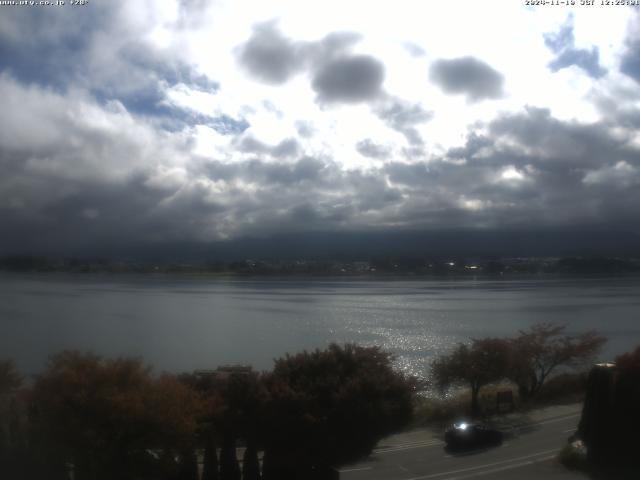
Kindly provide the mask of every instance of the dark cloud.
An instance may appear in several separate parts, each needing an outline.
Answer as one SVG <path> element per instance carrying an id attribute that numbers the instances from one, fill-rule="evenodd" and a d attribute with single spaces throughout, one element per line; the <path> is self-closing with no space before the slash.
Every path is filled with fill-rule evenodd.
<path id="1" fill-rule="evenodd" d="M 569 15 L 566 22 L 560 28 L 557 32 L 550 32 L 543 35 L 545 44 L 550 50 L 556 54 L 556 58 L 547 65 L 551 71 L 555 72 L 571 66 L 575 66 L 582 69 L 592 78 L 600 78 L 606 74 L 607 70 L 600 66 L 599 61 L 599 49 L 594 46 L 590 50 L 577 48 L 574 46 L 575 41 L 573 31 L 573 16 Z"/>
<path id="2" fill-rule="evenodd" d="M 262 175 L 267 184 L 280 184 L 289 185 L 302 182 L 312 182 L 317 180 L 325 166 L 321 161 L 312 157 L 304 157 L 292 164 L 258 164 L 254 161 L 249 164 L 250 171 L 249 176 L 258 175 Z"/>
<path id="3" fill-rule="evenodd" d="M 170 234 L 171 229 L 167 222 L 159 222 L 154 218 L 153 213 L 163 198 L 162 193 L 148 189 L 141 181 L 131 179 L 114 185 L 100 182 L 86 182 L 79 185 L 66 195 L 59 192 L 55 195 L 51 195 L 43 204 L 38 206 L 31 204 L 27 207 L 15 208 L 0 207 L 0 216 L 6 229 L 6 235 L 0 245 L 0 249 L 8 250 L 22 248 L 26 251 L 62 251 L 67 253 L 76 249 L 94 250 L 102 247 L 129 246 L 134 242 L 151 242 L 154 236 Z M 46 179 L 31 175 L 27 184 L 32 188 L 45 187 Z M 68 181 L 63 185 L 68 189 L 70 185 Z M 65 252 L 65 246 L 70 247 Z"/>
<path id="4" fill-rule="evenodd" d="M 249 40 L 237 48 L 237 61 L 256 79 L 268 84 L 283 84 L 294 75 L 303 71 L 309 71 L 312 77 L 312 87 L 317 94 L 317 100 L 322 103 L 356 103 L 374 99 L 381 94 L 384 77 L 384 65 L 373 57 L 366 55 L 352 55 L 349 50 L 361 39 L 361 35 L 354 32 L 333 32 L 318 41 L 310 42 L 295 41 L 283 35 L 278 28 L 275 21 L 255 25 L 253 33 Z"/>
<path id="5" fill-rule="evenodd" d="M 272 148 L 264 143 L 258 140 L 254 136 L 249 135 L 237 140 L 238 150 L 245 153 L 266 153 Z"/>
<path id="6" fill-rule="evenodd" d="M 468 100 L 473 102 L 485 99 L 495 99 L 503 96 L 504 76 L 487 64 L 473 57 L 461 57 L 463 58 L 435 60 L 430 69 L 430 79 L 442 88 L 447 94 L 465 94 Z"/>
<path id="7" fill-rule="evenodd" d="M 630 24 L 627 34 L 625 51 L 621 59 L 620 67 L 620 71 L 640 84 L 640 14 L 636 14 Z"/>
<path id="8" fill-rule="evenodd" d="M 489 147 L 494 143 L 487 136 L 476 134 L 478 133 L 472 131 L 467 137 L 464 147 L 456 147 L 448 150 L 446 156 L 448 159 L 459 160 L 464 160 L 478 153 L 482 148 Z"/>
<path id="9" fill-rule="evenodd" d="M 640 52 L 640 41 L 638 45 L 633 48 L 629 48 L 625 54 L 624 54 L 621 62 L 620 71 L 628 76 L 632 78 L 637 82 L 640 83 Z"/>
<path id="10" fill-rule="evenodd" d="M 529 108 L 523 112 L 502 115 L 487 125 L 485 134 L 470 134 L 464 147 L 450 150 L 444 157 L 426 162 L 405 163 L 389 162 L 384 168 L 392 185 L 402 185 L 415 208 L 403 208 L 403 214 L 414 218 L 410 223 L 428 222 L 450 227 L 462 225 L 486 228 L 524 228 L 532 223 L 541 228 L 575 225 L 611 225 L 623 230 L 638 220 L 634 206 L 640 199 L 640 151 L 633 143 L 631 134 L 625 139 L 612 134 L 603 123 L 589 124 L 561 121 L 552 117 L 548 110 Z M 418 204 L 423 206 L 421 213 Z"/>
<path id="11" fill-rule="evenodd" d="M 275 157 L 280 158 L 293 157 L 299 154 L 301 149 L 299 144 L 295 138 L 289 138 L 282 141 L 275 146 L 274 146 L 270 153 Z"/>
<path id="12" fill-rule="evenodd" d="M 246 44 L 242 45 L 238 51 L 238 60 L 254 77 L 266 83 L 275 84 L 282 84 L 303 68 L 305 61 L 301 44 L 292 41 L 282 35 L 274 22 L 268 22 L 255 26 L 252 36 Z"/>
<path id="13" fill-rule="evenodd" d="M 599 49 L 593 46 L 591 50 L 581 49 L 567 49 L 557 56 L 553 61 L 548 64 L 551 71 L 555 72 L 571 66 L 576 66 L 584 70 L 591 78 L 600 78 L 606 74 L 607 70 L 601 67 L 599 63 Z"/>
<path id="14" fill-rule="evenodd" d="M 506 114 L 493 121 L 489 127 L 491 135 L 515 141 L 528 151 L 537 153 L 538 158 L 536 164 L 540 166 L 546 164 L 548 168 L 559 168 L 567 172 L 579 173 L 577 169 L 594 168 L 602 164 L 604 159 L 612 160 L 616 158 L 623 159 L 629 153 L 634 151 L 630 146 L 631 138 L 623 139 L 612 136 L 600 123 L 586 124 L 573 121 L 566 122 L 553 118 L 549 109 L 527 107 L 524 113 Z"/>
<path id="15" fill-rule="evenodd" d="M 335 32 L 315 42 L 296 42 L 281 35 L 273 24 L 262 24 L 238 51 L 238 61 L 255 77 L 271 83 L 284 82 L 297 72 L 308 72 L 320 103 L 370 102 L 372 114 L 406 138 L 407 159 L 391 160 L 402 146 L 386 146 L 369 137 L 354 145 L 359 154 L 375 159 L 364 168 L 346 167 L 328 154 L 308 151 L 299 138 L 314 135 L 314 125 L 304 121 L 296 122 L 297 136 L 266 144 L 249 135 L 247 120 L 214 112 L 204 114 L 170 104 L 166 89 L 180 84 L 214 94 L 221 86 L 182 61 L 178 53 L 138 41 L 143 35 L 111 17 L 116 11 L 102 17 L 89 15 L 74 26 L 60 17 L 20 13 L 0 18 L 0 98 L 4 99 L 0 115 L 0 220 L 0 252 L 12 249 L 73 251 L 92 248 L 211 240 L 286 233 L 474 229 L 485 231 L 583 226 L 624 228 L 637 223 L 640 198 L 640 153 L 634 136 L 640 123 L 640 111 L 634 106 L 638 92 L 606 91 L 596 101 L 606 119 L 595 124 L 555 119 L 550 110 L 530 107 L 517 112 L 499 114 L 490 122 L 474 126 L 463 145 L 441 154 L 427 154 L 419 128 L 432 117 L 424 106 L 384 93 L 385 68 L 377 59 L 351 51 L 361 36 L 350 32 Z M 476 58 L 435 61 L 431 74 L 445 92 L 462 94 L 472 101 L 502 96 L 503 76 Z M 206 155 L 192 153 L 197 138 L 192 125 L 206 125 L 229 137 Z M 544 39 L 558 58 L 573 49 L 573 30 L 568 27 Z M 9 19 L 34 30 L 34 39 L 19 35 Z M 621 65 L 634 75 L 631 43 Z M 51 34 L 56 41 L 50 49 L 41 48 Z M 279 110 L 267 102 L 263 106 L 277 118 Z M 586 70 L 590 60 L 569 59 Z M 84 44 L 72 44 L 82 36 Z M 275 63 L 263 63 L 274 55 Z"/>
<path id="16" fill-rule="evenodd" d="M 432 113 L 426 110 L 419 104 L 411 103 L 401 99 L 390 97 L 381 102 L 376 109 L 376 115 L 382 120 L 391 128 L 403 134 L 412 147 L 420 147 L 425 144 L 416 126 L 427 122 L 433 117 Z"/>
<path id="17" fill-rule="evenodd" d="M 323 63 L 337 56 L 347 54 L 348 50 L 362 39 L 362 35 L 355 32 L 344 31 L 342 32 L 332 32 L 327 35 L 317 43 L 310 43 L 308 47 L 308 53 L 312 56 L 315 63 Z"/>
<path id="18" fill-rule="evenodd" d="M 292 188 L 297 184 L 308 182 L 322 183 L 323 188 L 329 187 L 328 183 L 324 184 L 321 175 L 323 171 L 336 180 L 340 176 L 334 165 L 325 163 L 317 158 L 306 156 L 292 162 L 275 162 L 254 158 L 234 164 L 226 164 L 221 162 L 211 161 L 204 165 L 203 171 L 206 176 L 213 180 L 223 180 L 230 183 L 239 180 L 258 184 L 266 190 L 284 185 Z"/>
<path id="19" fill-rule="evenodd" d="M 331 159 L 297 155 L 299 147 L 294 139 L 285 139 L 274 146 L 267 146 L 258 142 L 245 142 L 239 152 L 246 157 L 233 162 L 190 158 L 188 139 L 181 134 L 161 134 L 150 125 L 136 120 L 121 105 L 113 104 L 104 107 L 83 97 L 71 98 L 36 88 L 25 89 L 6 76 L 0 76 L 0 94 L 7 99 L 0 120 L 13 126 L 0 131 L 0 220 L 7 231 L 0 241 L 0 252 L 23 248 L 41 251 L 79 251 L 183 241 L 208 241 L 227 237 L 284 232 L 331 230 L 373 222 L 385 215 L 381 213 L 401 201 L 401 196 L 374 172 L 345 171 Z M 260 150 L 268 150 L 269 159 L 260 158 Z M 27 133 L 21 126 L 25 124 L 34 125 Z"/>
<path id="20" fill-rule="evenodd" d="M 321 67 L 315 75 L 312 82 L 312 87 L 318 96 L 318 100 L 323 103 L 341 102 L 348 103 L 357 103 L 374 99 L 382 93 L 382 86 L 385 74 L 384 66 L 376 58 L 366 55 L 353 55 L 332 60 Z"/>
<path id="21" fill-rule="evenodd" d="M 370 139 L 366 139 L 359 141 L 356 145 L 356 150 L 363 156 L 381 160 L 387 159 L 390 156 L 391 150 L 388 146 L 381 145 L 376 143 Z"/>
<path id="22" fill-rule="evenodd" d="M 349 49 L 361 39 L 361 35 L 354 32 L 332 32 L 317 42 L 307 42 L 295 41 L 283 35 L 275 21 L 269 21 L 255 26 L 251 38 L 246 42 L 237 48 L 237 61 L 256 79 L 268 84 L 282 84 L 289 80 L 292 76 L 308 68 L 315 68 L 328 62 L 340 55 L 344 55 Z"/>
<path id="23" fill-rule="evenodd" d="M 630 133 L 626 140 L 603 123 L 589 124 L 557 120 L 545 109 L 530 108 L 514 113 L 501 115 L 482 127 L 482 133 L 471 133 L 463 146 L 424 161 L 404 162 L 387 161 L 364 169 L 346 169 L 329 157 L 303 155 L 294 138 L 270 146 L 245 135 L 234 143 L 237 160 L 190 159 L 187 163 L 175 160 L 190 154 L 180 135 L 151 137 L 151 127 L 137 124 L 127 112 L 114 106 L 106 112 L 80 99 L 62 101 L 61 95 L 22 88 L 0 76 L 0 94 L 9 99 L 0 117 L 6 127 L 0 131 L 0 220 L 4 227 L 0 250 L 13 248 L 54 249 L 152 244 L 160 242 L 203 241 L 246 236 L 312 232 L 478 229 L 567 228 L 573 225 L 623 228 L 638 221 L 636 206 L 640 200 L 640 154 Z M 368 138 L 357 145 L 357 149 L 385 160 L 382 147 Z M 29 134 L 30 143 L 22 140 L 20 126 L 26 123 L 43 127 Z M 77 133 L 77 137 L 61 134 L 58 125 Z M 105 125 L 91 122 L 95 114 Z M 19 119 L 19 125 L 6 120 L 10 118 Z"/>
<path id="24" fill-rule="evenodd" d="M 288 158 L 297 156 L 300 152 L 301 148 L 299 144 L 295 138 L 288 138 L 283 140 L 276 145 L 268 145 L 258 140 L 250 134 L 236 140 L 236 144 L 238 145 L 238 150 L 245 153 L 263 154 L 267 154 L 277 158 Z"/>

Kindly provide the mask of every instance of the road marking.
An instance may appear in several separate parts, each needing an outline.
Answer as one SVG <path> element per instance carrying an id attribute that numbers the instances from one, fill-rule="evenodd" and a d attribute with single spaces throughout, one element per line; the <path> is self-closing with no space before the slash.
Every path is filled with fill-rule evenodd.
<path id="1" fill-rule="evenodd" d="M 514 425 L 510 426 L 510 430 L 520 430 L 535 426 L 542 425 L 564 421 L 573 418 L 581 416 L 581 413 L 574 413 L 576 414 L 571 414 L 564 416 L 554 418 L 537 422 L 518 425 Z M 502 431 L 508 431 L 507 429 Z"/>
<path id="2" fill-rule="evenodd" d="M 567 433 L 572 432 L 577 430 L 577 428 L 570 428 L 572 429 L 563 430 L 562 434 L 563 433 Z"/>
<path id="3" fill-rule="evenodd" d="M 397 448 L 416 445 L 421 445 L 426 443 L 430 443 L 437 442 L 440 440 L 435 439 L 429 439 L 410 442 L 407 442 L 395 444 L 391 444 L 384 446 L 382 446 L 374 450 L 374 451 L 390 449 L 391 448 Z"/>
<path id="4" fill-rule="evenodd" d="M 556 457 L 556 455 L 551 455 L 537 459 L 525 461 L 520 463 L 496 468 L 489 470 L 477 472 L 471 474 L 455 477 L 449 477 L 444 480 L 461 480 L 474 477 L 495 473 L 525 466 L 550 460 Z"/>
<path id="5" fill-rule="evenodd" d="M 524 425 L 520 428 L 529 426 L 542 425 L 562 421 L 581 416 L 580 412 L 575 414 L 573 414 L 561 417 L 539 422 L 534 423 L 526 425 Z"/>
<path id="6" fill-rule="evenodd" d="M 342 473 L 352 472 L 361 471 L 371 470 L 373 468 L 371 467 L 362 467 L 358 468 L 342 469 L 339 469 L 339 472 Z"/>
<path id="7" fill-rule="evenodd" d="M 405 480 L 422 480 L 450 475 L 452 474 L 468 472 L 473 470 L 477 470 L 485 468 L 526 459 L 542 455 L 546 455 L 552 452 L 557 452 L 558 449 L 549 450 L 535 453 L 524 456 L 513 458 L 497 462 L 494 462 L 482 465 L 444 472 L 437 473 L 424 476 L 414 477 Z"/>
<path id="8" fill-rule="evenodd" d="M 435 446 L 442 446 L 445 442 L 437 441 L 432 441 L 430 442 L 418 443 L 405 446 L 395 447 L 390 447 L 382 449 L 374 450 L 373 453 L 376 454 L 382 454 L 395 452 L 413 449 L 420 448 L 430 447 Z"/>
<path id="9" fill-rule="evenodd" d="M 542 421 L 533 423 L 517 425 L 513 425 L 508 429 L 504 429 L 503 432 L 519 437 L 522 431 L 528 428 L 533 427 L 540 425 L 545 425 L 547 424 L 560 422 L 581 416 L 581 413 L 577 413 Z"/>

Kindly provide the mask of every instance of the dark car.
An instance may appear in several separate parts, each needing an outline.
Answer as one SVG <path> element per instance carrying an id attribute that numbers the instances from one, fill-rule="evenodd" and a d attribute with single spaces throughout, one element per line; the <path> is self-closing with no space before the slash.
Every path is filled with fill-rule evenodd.
<path id="1" fill-rule="evenodd" d="M 500 445 L 503 439 L 503 435 L 501 431 L 490 428 L 481 424 L 475 423 L 461 422 L 453 425 L 446 430 L 444 438 L 448 448 L 453 449 L 466 449 L 477 448 Z"/>

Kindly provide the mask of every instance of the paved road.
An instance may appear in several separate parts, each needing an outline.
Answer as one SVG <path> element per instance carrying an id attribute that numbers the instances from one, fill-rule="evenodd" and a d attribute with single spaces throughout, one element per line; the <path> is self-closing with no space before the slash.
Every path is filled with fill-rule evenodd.
<path id="1" fill-rule="evenodd" d="M 579 413 L 571 413 L 563 416 L 541 420 L 536 423 L 509 427 L 503 446 L 459 454 L 451 454 L 445 451 L 441 436 L 434 433 L 425 434 L 425 431 L 404 434 L 381 444 L 377 450 L 366 460 L 357 464 L 343 467 L 340 476 L 341 480 L 455 480 L 477 478 L 532 480 L 536 479 L 553 480 L 557 479 L 576 480 L 586 478 L 581 474 L 568 471 L 558 463 L 556 458 L 559 451 L 566 442 L 567 437 L 573 433 L 579 419 Z"/>

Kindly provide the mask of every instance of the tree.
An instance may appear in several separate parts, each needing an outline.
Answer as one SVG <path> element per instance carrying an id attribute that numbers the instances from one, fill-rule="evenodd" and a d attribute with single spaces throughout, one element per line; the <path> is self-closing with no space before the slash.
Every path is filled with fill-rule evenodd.
<path id="1" fill-rule="evenodd" d="M 224 404 L 219 380 L 213 375 L 195 372 L 179 374 L 178 379 L 197 393 L 200 399 L 202 414 L 199 418 L 198 431 L 199 443 L 204 446 L 204 453 L 202 475 L 202 480 L 218 480 L 220 476 L 217 449 L 223 417 Z"/>
<path id="2" fill-rule="evenodd" d="M 249 444 L 245 450 L 243 457 L 242 480 L 260 480 L 260 467 L 255 444 Z"/>
<path id="3" fill-rule="evenodd" d="M 633 351 L 620 355 L 615 359 L 616 369 L 618 374 L 615 383 L 613 417 L 611 424 L 612 436 L 605 440 L 612 446 L 618 457 L 623 463 L 634 467 L 634 471 L 638 471 L 640 464 L 637 449 L 637 438 L 640 427 L 640 380 L 640 345 Z"/>
<path id="4" fill-rule="evenodd" d="M 266 391 L 258 374 L 250 369 L 241 368 L 237 370 L 229 369 L 218 379 L 213 382 L 212 391 L 218 399 L 216 412 L 212 416 L 212 426 L 217 432 L 221 438 L 220 467 L 220 480 L 240 480 L 241 475 L 240 468 L 236 454 L 236 441 L 240 438 L 244 439 L 246 445 L 244 465 L 249 467 L 249 474 L 254 465 L 258 465 L 257 452 L 258 445 L 261 440 L 261 428 Z M 249 478 L 245 467 L 242 474 L 243 478 Z"/>
<path id="5" fill-rule="evenodd" d="M 241 475 L 236 452 L 236 441 L 240 438 L 245 440 L 246 448 L 243 463 L 243 478 L 248 479 L 254 470 L 259 476 L 259 464 L 257 456 L 266 391 L 258 373 L 248 368 L 242 367 L 238 368 L 219 368 L 214 374 L 182 374 L 180 379 L 200 393 L 206 411 L 200 425 L 201 443 L 205 444 L 205 456 L 203 474 L 203 479 L 239 480 Z M 217 441 L 221 446 L 218 473 L 218 462 L 215 451 Z"/>
<path id="6" fill-rule="evenodd" d="M 592 366 L 589 374 L 586 395 L 576 436 L 584 442 L 587 448 L 587 457 L 591 464 L 597 467 L 602 478 L 637 478 L 640 465 L 637 448 L 637 438 L 640 427 L 640 364 L 640 345 L 634 351 L 620 355 L 615 360 L 615 364 L 605 363 Z"/>
<path id="7" fill-rule="evenodd" d="M 327 349 L 301 353 L 276 360 L 274 370 L 264 379 L 269 395 L 266 410 L 264 432 L 265 450 L 263 474 L 265 479 L 311 478 L 311 471 L 321 471 L 335 465 L 354 460 L 368 454 L 380 439 L 406 425 L 412 416 L 414 382 L 392 368 L 391 356 L 376 347 L 362 347 L 351 344 L 343 346 L 332 344 Z"/>
<path id="8" fill-rule="evenodd" d="M 0 363 L 0 395 L 11 393 L 20 387 L 22 383 L 22 376 L 18 372 L 12 360 L 2 360 Z"/>
<path id="9" fill-rule="evenodd" d="M 203 465 L 202 480 L 219 480 L 218 467 L 218 462 L 215 439 L 214 435 L 208 431 L 204 438 L 205 443 L 204 452 Z"/>
<path id="10" fill-rule="evenodd" d="M 198 480 L 198 472 L 197 457 L 195 452 L 193 448 L 184 448 L 180 456 L 179 467 L 178 480 Z"/>
<path id="11" fill-rule="evenodd" d="M 532 326 L 529 330 L 521 331 L 519 336 L 511 340 L 511 358 L 509 372 L 509 378 L 517 385 L 521 399 L 526 400 L 531 398 L 537 394 L 551 374 L 560 367 L 576 368 L 591 362 L 607 340 L 593 331 L 573 336 L 565 335 L 566 326 L 547 323 L 541 323 Z"/>
<path id="12" fill-rule="evenodd" d="M 636 380 L 640 380 L 640 346 L 637 346 L 634 351 L 625 353 L 618 356 L 615 360 L 616 365 L 623 375 Z"/>
<path id="13" fill-rule="evenodd" d="M 0 471 L 10 476 L 24 476 L 26 472 L 26 447 L 24 426 L 22 420 L 22 404 L 19 400 L 19 394 L 18 390 L 22 383 L 22 377 L 18 372 L 12 360 L 2 360 L 0 364 Z"/>
<path id="14" fill-rule="evenodd" d="M 236 453 L 236 447 L 235 438 L 227 434 L 223 439 L 223 442 L 220 454 L 220 480 L 240 480 L 241 475 Z"/>
<path id="15" fill-rule="evenodd" d="M 460 343 L 450 354 L 441 356 L 433 361 L 432 365 L 431 374 L 436 384 L 442 389 L 454 385 L 459 384 L 468 386 L 471 391 L 471 413 L 473 417 L 480 414 L 479 397 L 479 392 L 482 386 L 492 382 L 498 381 L 506 377 L 509 355 L 509 345 L 506 340 L 497 338 L 473 339 L 471 345 Z"/>
<path id="16" fill-rule="evenodd" d="M 167 375 L 155 377 L 139 359 L 123 358 L 108 360 L 89 353 L 63 352 L 52 357 L 46 370 L 36 381 L 32 395 L 33 411 L 32 420 L 39 436 L 46 439 L 47 447 L 56 451 L 56 456 L 74 464 L 77 479 L 135 478 L 146 476 L 154 464 L 154 458 L 148 449 L 161 450 L 164 458 L 171 458 L 170 451 L 178 452 L 193 444 L 200 407 L 197 395 L 174 377 Z"/>

